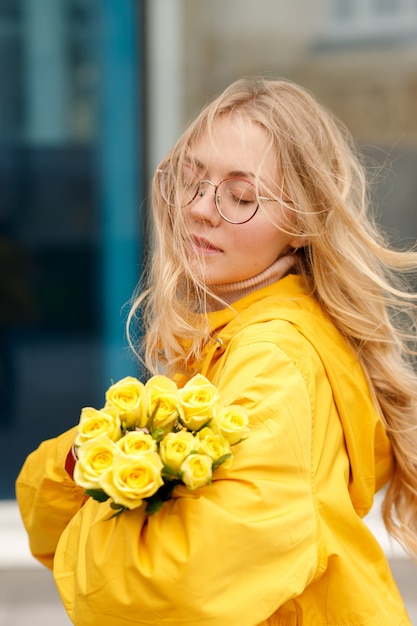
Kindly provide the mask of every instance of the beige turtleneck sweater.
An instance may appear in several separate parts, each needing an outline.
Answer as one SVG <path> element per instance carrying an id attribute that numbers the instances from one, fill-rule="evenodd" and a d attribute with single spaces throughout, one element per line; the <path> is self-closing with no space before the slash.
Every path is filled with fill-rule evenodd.
<path id="1" fill-rule="evenodd" d="M 220 284 L 210 286 L 212 292 L 225 303 L 229 305 L 256 290 L 267 286 L 277 281 L 289 273 L 289 272 L 296 264 L 296 257 L 293 255 L 286 255 L 279 258 L 270 266 L 260 273 L 248 279 L 232 283 Z M 210 310 L 217 310 L 223 308 L 220 302 L 214 301 L 210 305 Z"/>

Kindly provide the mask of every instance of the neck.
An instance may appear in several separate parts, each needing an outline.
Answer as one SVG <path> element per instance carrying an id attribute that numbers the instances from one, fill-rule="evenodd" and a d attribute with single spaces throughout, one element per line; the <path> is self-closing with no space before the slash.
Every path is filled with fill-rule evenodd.
<path id="1" fill-rule="evenodd" d="M 277 281 L 289 273 L 297 261 L 293 255 L 285 255 L 276 260 L 273 264 L 260 273 L 255 276 L 245 280 L 232 283 L 211 285 L 211 291 L 224 302 L 227 304 L 231 304 L 254 291 L 267 286 Z M 219 302 L 213 300 L 211 310 L 222 308 Z"/>

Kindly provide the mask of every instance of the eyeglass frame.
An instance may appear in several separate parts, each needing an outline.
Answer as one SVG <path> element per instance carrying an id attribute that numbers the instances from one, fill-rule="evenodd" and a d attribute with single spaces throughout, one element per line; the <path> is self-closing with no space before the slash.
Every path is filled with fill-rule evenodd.
<path id="1" fill-rule="evenodd" d="M 216 194 L 218 189 L 221 184 L 230 180 L 242 181 L 247 183 L 254 187 L 256 192 L 256 187 L 254 183 L 246 179 L 237 177 L 230 177 L 222 180 L 217 185 L 208 179 L 199 180 L 196 186 L 196 190 L 194 196 L 185 204 L 180 207 L 184 208 L 190 205 L 196 198 L 198 194 L 202 198 L 205 194 L 200 189 L 201 184 L 206 183 L 214 187 L 214 196 L 216 209 L 221 218 L 228 223 L 236 225 L 241 225 L 246 223 L 253 219 L 257 212 L 258 212 L 260 201 L 274 201 L 274 199 L 263 196 L 256 195 L 257 205 L 255 210 L 249 218 L 241 222 L 235 222 L 225 217 L 222 213 L 219 205 L 220 201 L 220 197 Z M 162 196 L 167 203 L 172 206 L 164 196 L 161 187 L 161 177 L 159 177 L 159 185 Z M 157 169 L 156 171 L 160 174 L 164 173 L 166 169 Z"/>

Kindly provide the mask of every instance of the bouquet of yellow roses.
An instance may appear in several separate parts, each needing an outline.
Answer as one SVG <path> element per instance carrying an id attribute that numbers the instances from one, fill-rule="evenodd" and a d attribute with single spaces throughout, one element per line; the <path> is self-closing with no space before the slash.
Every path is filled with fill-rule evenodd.
<path id="1" fill-rule="evenodd" d="M 125 377 L 107 390 L 105 406 L 101 409 L 87 407 L 82 409 L 75 446 L 77 460 L 74 470 L 74 481 L 85 489 L 87 495 L 101 502 L 112 499 L 111 507 L 115 512 L 112 518 L 127 509 L 134 509 L 144 504 L 149 514 L 157 512 L 165 501 L 169 499 L 175 486 L 182 484 L 192 490 L 211 483 L 213 473 L 220 465 L 229 466 L 232 460 L 231 446 L 248 437 L 248 417 L 240 405 L 220 406 L 217 388 L 199 373 L 180 388 L 169 378 L 161 375 L 153 376 L 145 384 L 133 377 Z"/>

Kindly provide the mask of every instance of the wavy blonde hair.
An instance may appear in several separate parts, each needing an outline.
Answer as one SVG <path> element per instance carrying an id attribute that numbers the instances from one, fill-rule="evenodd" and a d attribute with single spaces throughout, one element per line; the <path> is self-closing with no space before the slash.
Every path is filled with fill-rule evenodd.
<path id="1" fill-rule="evenodd" d="M 258 78 L 238 80 L 206 107 L 185 132 L 157 169 L 167 168 L 175 185 L 175 169 L 182 163 L 193 143 L 203 133 L 209 134 L 219 116 L 226 114 L 238 115 L 264 127 L 276 157 L 280 181 L 272 181 L 268 192 L 290 210 L 293 217 L 287 224 L 291 234 L 300 237 L 299 268 L 308 286 L 334 324 L 349 341 L 359 358 L 392 443 L 395 459 L 395 471 L 384 498 L 383 515 L 387 529 L 412 555 L 417 556 L 417 377 L 413 367 L 416 341 L 415 311 L 417 297 L 404 282 L 404 274 L 417 269 L 417 253 L 391 249 L 369 214 L 368 186 L 363 166 L 347 130 L 304 89 L 288 81 L 277 81 Z M 157 170 L 154 178 L 152 195 L 153 225 L 153 245 L 143 291 L 137 293 L 131 312 L 129 324 L 138 312 L 144 333 L 141 356 L 150 372 L 156 373 L 162 364 L 167 373 L 187 368 L 188 360 L 197 358 L 209 338 L 209 329 L 204 316 L 209 290 L 196 276 L 187 253 L 186 230 L 181 210 L 169 207 L 161 196 Z"/>

